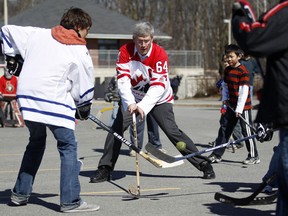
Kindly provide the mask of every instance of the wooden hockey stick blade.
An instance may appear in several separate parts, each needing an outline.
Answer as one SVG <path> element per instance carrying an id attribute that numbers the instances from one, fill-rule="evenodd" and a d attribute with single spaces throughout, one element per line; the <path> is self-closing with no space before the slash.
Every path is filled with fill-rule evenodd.
<path id="1" fill-rule="evenodd" d="M 278 193 L 276 190 L 274 193 L 266 196 L 260 197 L 254 197 L 238 198 L 230 197 L 230 196 L 219 193 L 220 192 L 215 193 L 214 199 L 220 202 L 227 204 L 235 205 L 239 206 L 252 205 L 260 205 L 271 204 L 277 198 L 278 194 Z"/>
<path id="2" fill-rule="evenodd" d="M 145 159 L 155 166 L 155 167 L 159 168 L 163 168 L 163 163 L 164 161 L 150 157 L 149 155 L 140 150 L 139 155 L 140 155 Z M 136 149 L 131 148 L 134 150 Z M 138 153 L 137 150 L 136 153 Z"/>
<path id="3" fill-rule="evenodd" d="M 165 161 L 150 157 L 149 155 L 141 151 L 140 150 L 139 154 L 151 163 L 158 168 L 170 168 L 182 165 L 185 162 L 181 161 L 177 161 L 170 163 L 165 162 Z"/>
<path id="4" fill-rule="evenodd" d="M 219 193 L 220 192 L 215 193 L 214 199 L 220 202 L 233 205 L 241 205 L 239 206 L 249 205 L 253 202 L 255 206 L 257 202 L 259 206 L 260 203 L 265 203 L 264 199 L 265 200 L 266 198 L 269 202 L 270 199 L 274 199 L 272 201 L 276 198 L 268 196 L 267 197 L 267 198 L 262 197 L 256 198 L 256 197 L 265 187 L 268 184 L 272 181 L 273 181 L 276 176 L 276 174 L 272 174 L 267 180 L 267 181 L 261 183 L 257 189 L 250 195 L 248 197 L 240 198 L 236 198 L 232 197 Z M 277 195 L 276 196 L 277 198 Z"/>
<path id="5" fill-rule="evenodd" d="M 140 197 L 140 187 L 138 186 L 136 187 L 132 185 L 131 184 L 128 188 L 128 191 L 130 195 L 136 199 L 139 199 Z"/>
<path id="6" fill-rule="evenodd" d="M 145 147 L 146 150 L 157 158 L 168 163 L 171 163 L 182 160 L 197 156 L 201 155 L 205 153 L 213 151 L 220 148 L 223 148 L 229 145 L 239 143 L 246 140 L 255 138 L 257 135 L 255 134 L 248 137 L 246 137 L 236 140 L 227 142 L 217 146 L 210 148 L 206 149 L 196 152 L 182 156 L 178 157 L 174 157 L 164 153 L 158 149 L 152 144 L 149 141 Z"/>
<path id="7" fill-rule="evenodd" d="M 130 188 L 131 190 L 130 185 L 128 189 L 126 189 L 115 182 L 110 180 L 111 181 L 107 181 L 118 188 L 122 190 L 126 193 L 128 194 L 123 196 L 123 197 L 126 201 L 127 199 L 131 200 L 138 199 L 140 198 L 140 195 L 136 197 L 137 196 L 132 195 L 129 190 Z"/>

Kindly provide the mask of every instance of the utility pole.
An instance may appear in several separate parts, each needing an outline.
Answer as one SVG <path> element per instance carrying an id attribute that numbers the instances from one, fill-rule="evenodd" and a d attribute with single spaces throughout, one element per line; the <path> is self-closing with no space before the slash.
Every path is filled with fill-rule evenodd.
<path id="1" fill-rule="evenodd" d="M 7 0 L 4 0 L 4 25 L 7 25 L 8 23 L 8 5 Z"/>
<path id="2" fill-rule="evenodd" d="M 224 23 L 228 24 L 228 44 L 231 44 L 231 20 L 229 19 L 224 19 L 224 21 L 223 19 Z"/>

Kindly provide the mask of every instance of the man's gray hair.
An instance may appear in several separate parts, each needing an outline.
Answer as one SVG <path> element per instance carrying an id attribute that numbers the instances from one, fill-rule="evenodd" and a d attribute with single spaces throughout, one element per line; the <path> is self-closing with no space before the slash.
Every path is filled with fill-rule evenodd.
<path id="1" fill-rule="evenodd" d="M 153 25 L 149 22 L 142 22 L 137 24 L 136 23 L 133 33 L 133 38 L 140 36 L 146 36 L 151 35 L 152 38 L 154 35 L 154 29 Z"/>

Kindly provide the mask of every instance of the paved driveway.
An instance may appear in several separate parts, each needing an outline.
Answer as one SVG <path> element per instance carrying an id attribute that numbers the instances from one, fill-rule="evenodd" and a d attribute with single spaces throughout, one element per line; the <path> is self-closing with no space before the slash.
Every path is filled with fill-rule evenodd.
<path id="1" fill-rule="evenodd" d="M 140 181 L 141 189 L 141 198 L 137 200 L 129 199 L 125 191 L 129 185 L 136 185 L 135 170 L 135 158 L 129 156 L 127 148 L 124 144 L 113 174 L 113 181 L 93 184 L 89 183 L 89 177 L 95 170 L 102 154 L 106 133 L 103 129 L 96 129 L 96 125 L 89 120 L 78 123 L 76 131 L 79 143 L 79 157 L 83 157 L 84 167 L 80 174 L 80 179 L 82 187 L 82 198 L 89 203 L 100 204 L 101 208 L 98 212 L 84 214 L 93 215 L 116 216 L 120 215 L 131 216 L 137 215 L 148 216 L 164 216 L 171 215 L 175 216 L 192 215 L 202 216 L 215 215 L 221 215 L 226 216 L 231 215 L 260 216 L 275 215 L 275 203 L 270 205 L 237 207 L 223 204 L 214 200 L 214 193 L 220 191 L 235 197 L 244 197 L 250 195 L 260 182 L 268 167 L 272 153 L 272 148 L 279 141 L 276 134 L 270 143 L 258 143 L 261 163 L 257 165 L 243 166 L 241 162 L 247 155 L 247 150 L 243 148 L 238 150 L 234 153 L 226 151 L 223 162 L 214 165 L 217 178 L 213 180 L 202 180 L 202 173 L 186 162 L 178 167 L 163 169 L 156 168 L 140 157 L 140 165 L 141 177 Z M 28 138 L 27 128 L 0 128 L 1 141 L 0 146 L 0 173 L 1 177 L 0 186 L 0 209 L 1 215 L 9 216 L 22 215 L 32 216 L 49 215 L 59 215 L 59 167 L 59 157 L 54 139 L 49 132 L 47 140 L 47 148 L 40 169 L 36 178 L 30 203 L 23 207 L 11 207 L 6 204 L 9 200 L 10 190 L 14 185 L 21 160 Z M 215 139 L 219 125 L 219 110 L 216 105 L 220 102 L 215 100 L 212 106 L 202 106 L 184 105 L 180 106 L 180 102 L 174 106 L 175 115 L 178 126 L 193 139 L 199 149 L 208 148 L 207 143 Z M 161 131 L 161 138 L 164 148 L 172 155 L 178 155 L 177 151 Z M 98 110 L 108 105 L 103 103 L 95 103 L 92 114 L 97 114 Z M 101 120 L 107 123 L 110 115 L 109 110 L 101 115 Z M 129 138 L 127 131 L 124 137 Z M 143 139 L 147 140 L 147 134 Z"/>

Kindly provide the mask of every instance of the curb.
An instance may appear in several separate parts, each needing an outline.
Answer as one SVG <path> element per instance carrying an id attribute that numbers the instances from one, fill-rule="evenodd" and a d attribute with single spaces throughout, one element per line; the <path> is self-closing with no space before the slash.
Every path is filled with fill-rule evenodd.
<path id="1" fill-rule="evenodd" d="M 184 106 L 201 107 L 213 107 L 217 108 L 221 107 L 221 101 L 219 101 L 216 97 L 214 101 L 212 97 L 210 100 L 199 98 L 201 99 L 185 99 L 175 100 L 174 102 L 174 106 Z M 112 103 L 109 103 L 104 100 L 95 100 L 94 98 L 93 103 L 95 105 L 110 106 L 112 106 Z"/>

